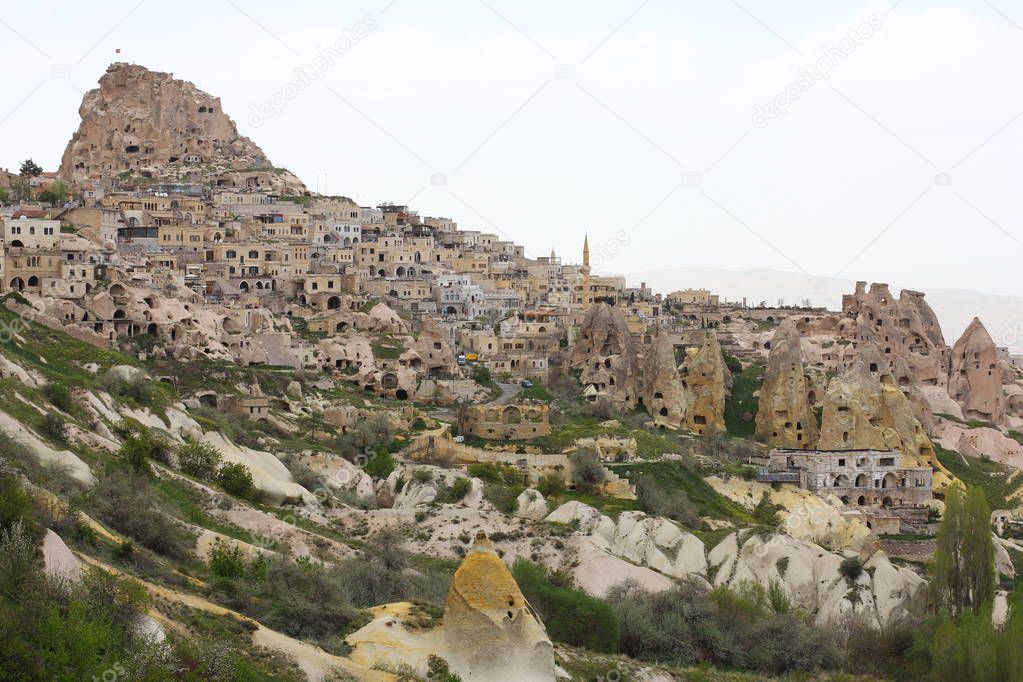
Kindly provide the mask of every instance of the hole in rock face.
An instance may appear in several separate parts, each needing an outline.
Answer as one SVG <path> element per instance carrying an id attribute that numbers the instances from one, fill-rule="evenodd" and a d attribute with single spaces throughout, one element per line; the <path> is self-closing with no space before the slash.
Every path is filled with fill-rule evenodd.
<path id="1" fill-rule="evenodd" d="M 513 619 L 513 615 L 511 611 L 509 611 L 508 610 L 507 615 L 509 619 Z"/>

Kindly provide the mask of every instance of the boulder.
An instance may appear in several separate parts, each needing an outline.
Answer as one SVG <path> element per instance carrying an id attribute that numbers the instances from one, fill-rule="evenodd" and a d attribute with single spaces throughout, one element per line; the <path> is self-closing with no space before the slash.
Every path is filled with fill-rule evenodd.
<path id="1" fill-rule="evenodd" d="M 533 489 L 526 489 L 516 498 L 516 507 L 514 515 L 518 517 L 525 518 L 537 521 L 543 520 L 548 514 L 548 506 L 542 494 Z"/>

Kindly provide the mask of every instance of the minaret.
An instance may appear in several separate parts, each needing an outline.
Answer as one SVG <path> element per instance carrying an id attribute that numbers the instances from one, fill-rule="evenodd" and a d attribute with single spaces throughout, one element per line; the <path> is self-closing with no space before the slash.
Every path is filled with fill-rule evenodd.
<path id="1" fill-rule="evenodd" d="M 589 255 L 588 234 L 584 236 L 583 255 L 583 261 L 580 270 L 583 279 L 582 308 L 584 313 L 588 311 L 590 303 L 590 274 Z"/>

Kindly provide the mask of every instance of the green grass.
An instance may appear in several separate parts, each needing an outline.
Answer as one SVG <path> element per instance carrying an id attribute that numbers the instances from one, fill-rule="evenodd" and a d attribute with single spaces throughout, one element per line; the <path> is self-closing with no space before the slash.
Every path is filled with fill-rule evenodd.
<path id="1" fill-rule="evenodd" d="M 594 508 L 615 520 L 621 512 L 639 510 L 635 500 L 621 499 L 575 490 L 564 490 L 548 498 L 549 506 L 552 510 L 568 501 L 578 501 Z"/>
<path id="2" fill-rule="evenodd" d="M 972 429 L 979 428 L 998 428 L 990 422 L 982 420 L 966 420 L 947 413 L 936 413 L 934 415 L 965 426 Z"/>
<path id="3" fill-rule="evenodd" d="M 371 347 L 375 358 L 380 359 L 398 359 L 405 350 L 403 346 L 395 340 L 383 337 L 372 342 Z"/>
<path id="4" fill-rule="evenodd" d="M 38 324 L 24 321 L 21 317 L 0 304 L 0 328 L 11 330 L 17 333 L 0 337 L 0 348 L 5 355 L 24 367 L 33 369 L 44 375 L 48 380 L 60 382 L 69 387 L 91 387 L 95 385 L 97 376 L 83 368 L 86 363 L 98 364 L 101 372 L 115 365 L 127 365 L 138 366 L 139 362 L 127 354 L 99 348 Z M 1 297 L 0 302 L 6 302 L 12 295 Z"/>
<path id="5" fill-rule="evenodd" d="M 1009 480 L 1014 471 L 1002 464 L 988 460 L 969 458 L 965 458 L 965 463 L 960 455 L 953 451 L 949 451 L 935 444 L 935 449 L 939 462 L 955 476 L 965 484 L 978 486 L 982 488 L 989 504 L 993 510 L 1009 508 L 1007 499 L 1014 489 Z"/>
<path id="6" fill-rule="evenodd" d="M 641 475 L 650 475 L 667 490 L 680 490 L 686 493 L 689 500 L 697 509 L 700 515 L 743 523 L 752 523 L 752 517 L 745 508 L 717 493 L 703 478 L 699 473 L 689 470 L 680 462 L 663 461 L 632 464 L 612 465 L 608 467 L 621 476 L 628 476 L 633 483 Z"/>
<path id="7" fill-rule="evenodd" d="M 733 383 L 732 394 L 726 405 L 725 414 L 726 430 L 730 436 L 751 437 L 755 431 L 755 417 L 760 403 L 754 394 L 762 386 L 766 363 L 762 360 L 756 360 L 744 368 L 742 372 L 733 375 Z M 741 418 L 744 413 L 748 413 L 754 417 L 747 421 Z"/>
<path id="8" fill-rule="evenodd" d="M 531 387 L 520 391 L 517 398 L 535 400 L 549 403 L 554 401 L 555 397 L 551 392 L 541 385 L 537 383 Z"/>

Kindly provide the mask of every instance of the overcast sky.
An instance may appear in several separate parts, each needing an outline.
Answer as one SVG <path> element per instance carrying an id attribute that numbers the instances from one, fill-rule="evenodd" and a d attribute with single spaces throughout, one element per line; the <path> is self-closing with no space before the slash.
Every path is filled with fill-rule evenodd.
<path id="1" fill-rule="evenodd" d="M 6 4 L 0 14 L 0 40 L 7 64 L 0 106 L 0 166 L 14 168 L 29 155 L 52 170 L 78 123 L 77 106 L 111 61 L 120 59 L 173 73 L 222 98 L 224 108 L 277 165 L 291 168 L 315 191 L 352 196 L 362 204 L 407 203 L 424 214 L 451 216 L 462 226 L 509 234 L 533 256 L 555 250 L 576 261 L 585 230 L 599 270 L 629 272 L 692 265 L 739 269 L 755 267 L 891 282 L 894 286 L 959 288 L 1023 295 L 1020 160 L 1023 149 L 1023 5 L 1009 0 L 848 2 L 762 0 L 573 2 L 511 0 L 312 2 L 111 0 L 101 3 L 51 2 Z"/>

